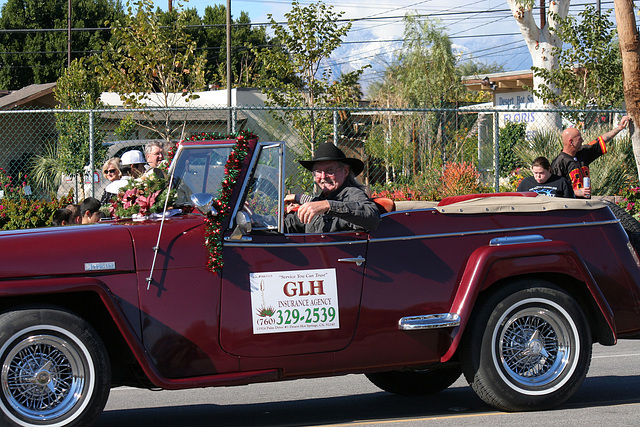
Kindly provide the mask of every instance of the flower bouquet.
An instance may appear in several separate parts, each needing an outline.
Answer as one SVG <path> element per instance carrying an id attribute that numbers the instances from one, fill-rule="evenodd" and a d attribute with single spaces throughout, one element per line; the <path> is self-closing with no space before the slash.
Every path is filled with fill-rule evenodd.
<path id="1" fill-rule="evenodd" d="M 169 207 L 175 202 L 175 190 L 168 191 L 168 180 L 164 174 L 160 171 L 152 171 L 138 178 L 131 179 L 127 185 L 120 189 L 109 210 L 110 215 L 117 218 L 134 217 L 143 217 L 153 213 L 158 213 L 163 211 L 166 202 Z"/>

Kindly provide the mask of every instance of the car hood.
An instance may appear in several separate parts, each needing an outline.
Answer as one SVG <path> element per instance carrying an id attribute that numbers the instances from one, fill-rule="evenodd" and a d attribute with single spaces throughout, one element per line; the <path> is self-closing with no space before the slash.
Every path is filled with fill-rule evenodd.
<path id="1" fill-rule="evenodd" d="M 2 251 L 0 266 L 0 279 L 66 275 L 80 275 L 135 271 L 135 265 L 131 235 L 126 227 L 110 224 L 94 224 L 90 225 L 79 225 L 23 230 L 0 231 L 0 247 Z"/>

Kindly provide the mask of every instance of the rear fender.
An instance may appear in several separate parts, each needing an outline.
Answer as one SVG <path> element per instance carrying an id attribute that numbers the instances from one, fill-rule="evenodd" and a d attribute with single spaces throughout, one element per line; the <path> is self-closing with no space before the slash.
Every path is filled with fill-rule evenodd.
<path id="1" fill-rule="evenodd" d="M 606 337 L 604 341 L 612 344 L 616 342 L 616 336 L 613 318 L 613 312 L 581 257 L 573 247 L 566 242 L 557 241 L 498 246 L 484 246 L 477 249 L 472 253 L 467 263 L 451 308 L 451 313 L 457 313 L 460 317 L 460 326 L 455 329 L 452 334 L 452 343 L 447 352 L 442 356 L 441 361 L 446 362 L 451 358 L 457 349 L 480 291 L 502 279 L 530 274 L 551 273 L 556 273 L 570 276 L 585 284 L 606 325 Z"/>

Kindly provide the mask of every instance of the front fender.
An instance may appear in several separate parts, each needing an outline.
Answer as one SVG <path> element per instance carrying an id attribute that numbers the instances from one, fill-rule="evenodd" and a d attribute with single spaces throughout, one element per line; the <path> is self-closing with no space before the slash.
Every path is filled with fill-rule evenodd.
<path id="1" fill-rule="evenodd" d="M 613 318 L 613 312 L 582 258 L 572 246 L 566 242 L 560 241 L 553 241 L 499 246 L 484 246 L 477 249 L 470 256 L 463 273 L 452 305 L 451 312 L 460 315 L 460 324 L 452 333 L 452 342 L 447 352 L 442 356 L 441 361 L 446 362 L 451 358 L 457 349 L 480 292 L 499 280 L 512 277 L 530 274 L 553 273 L 568 275 L 585 284 L 589 292 L 607 325 L 606 332 L 610 334 L 607 338 L 608 342 L 615 343 L 617 338 Z"/>

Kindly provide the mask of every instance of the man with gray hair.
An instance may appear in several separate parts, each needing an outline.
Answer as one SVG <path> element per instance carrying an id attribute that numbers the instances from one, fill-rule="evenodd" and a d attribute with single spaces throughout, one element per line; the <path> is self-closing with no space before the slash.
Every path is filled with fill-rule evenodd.
<path id="1" fill-rule="evenodd" d="M 163 140 L 152 140 L 147 142 L 144 149 L 145 157 L 150 169 L 158 167 L 160 163 L 164 158 L 164 145 L 165 145 Z"/>
<path id="2" fill-rule="evenodd" d="M 302 166 L 312 172 L 319 194 L 311 199 L 304 199 L 293 194 L 287 195 L 284 200 L 286 206 L 301 204 L 294 210 L 287 207 L 287 212 L 294 214 L 285 217 L 285 230 L 289 233 L 317 233 L 343 231 L 369 231 L 377 228 L 380 218 L 380 213 L 378 207 L 366 193 L 363 186 L 354 178 L 364 170 L 364 163 L 359 159 L 347 157 L 339 148 L 332 144 L 324 142 L 320 144 L 314 154 L 314 159 L 307 161 L 298 161 Z"/>

